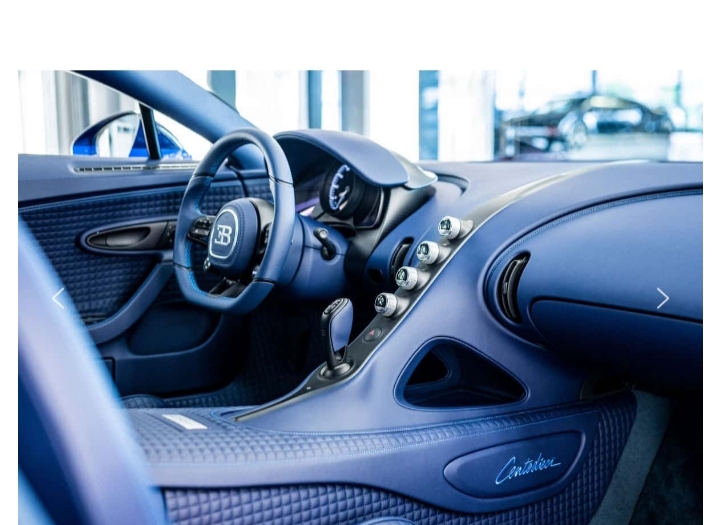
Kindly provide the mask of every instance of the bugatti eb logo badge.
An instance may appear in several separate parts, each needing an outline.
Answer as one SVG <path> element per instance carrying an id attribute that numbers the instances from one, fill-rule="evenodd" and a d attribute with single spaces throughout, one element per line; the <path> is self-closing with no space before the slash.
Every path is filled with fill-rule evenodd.
<path id="1" fill-rule="evenodd" d="M 229 245 L 231 241 L 231 237 L 233 230 L 231 226 L 225 225 L 218 225 L 217 230 L 217 236 L 215 240 L 215 243 L 221 246 L 225 246 Z"/>

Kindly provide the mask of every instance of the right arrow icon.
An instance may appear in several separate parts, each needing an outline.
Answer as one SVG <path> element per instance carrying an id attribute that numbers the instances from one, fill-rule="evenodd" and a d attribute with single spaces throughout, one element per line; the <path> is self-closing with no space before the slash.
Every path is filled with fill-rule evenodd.
<path id="1" fill-rule="evenodd" d="M 658 305 L 656 309 L 660 309 L 669 299 L 669 295 L 668 297 L 660 288 L 657 288 L 657 290 L 664 298 L 664 300 Z"/>

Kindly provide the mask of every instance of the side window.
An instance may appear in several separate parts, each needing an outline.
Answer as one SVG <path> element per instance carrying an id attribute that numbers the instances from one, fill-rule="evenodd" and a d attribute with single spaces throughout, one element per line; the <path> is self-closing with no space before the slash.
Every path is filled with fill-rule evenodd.
<path id="1" fill-rule="evenodd" d="M 18 71 L 20 117 L 20 134 L 19 153 L 62 155 L 78 155 L 123 158 L 148 158 L 148 150 L 141 115 L 141 107 L 137 101 L 98 82 L 64 71 Z M 211 145 L 207 140 L 168 117 L 154 112 L 161 158 L 170 159 L 200 159 Z"/>
<path id="2" fill-rule="evenodd" d="M 159 137 L 161 150 L 169 146 L 168 142 L 173 141 L 177 144 L 182 147 L 182 154 L 183 158 L 198 160 L 202 159 L 212 145 L 211 142 L 173 119 L 156 111 L 154 113 L 157 126 L 160 133 Z"/>

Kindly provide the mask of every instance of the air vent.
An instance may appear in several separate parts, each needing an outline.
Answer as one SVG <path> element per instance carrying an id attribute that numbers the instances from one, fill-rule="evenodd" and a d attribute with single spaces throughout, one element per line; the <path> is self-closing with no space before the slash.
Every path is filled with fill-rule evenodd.
<path id="1" fill-rule="evenodd" d="M 74 168 L 75 172 L 80 173 L 107 172 L 119 172 L 142 171 L 194 171 L 197 165 L 195 162 L 190 164 L 186 163 L 180 164 L 167 163 L 169 164 L 146 165 L 142 164 L 123 165 L 89 166 L 79 166 Z"/>
<path id="2" fill-rule="evenodd" d="M 390 278 L 394 283 L 395 275 L 400 267 L 404 266 L 408 252 L 414 241 L 414 238 L 407 237 L 409 238 L 404 238 L 395 250 L 391 258 L 390 267 Z"/>
<path id="3" fill-rule="evenodd" d="M 498 300 L 502 313 L 509 319 L 517 323 L 521 320 L 517 299 L 517 292 L 521 275 L 529 259 L 529 254 L 524 254 L 513 259 L 506 267 L 501 276 L 498 286 Z"/>

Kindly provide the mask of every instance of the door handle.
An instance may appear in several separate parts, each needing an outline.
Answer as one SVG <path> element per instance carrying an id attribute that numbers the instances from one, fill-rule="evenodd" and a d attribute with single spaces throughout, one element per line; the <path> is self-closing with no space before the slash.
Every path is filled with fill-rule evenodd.
<path id="1" fill-rule="evenodd" d="M 121 223 L 93 229 L 85 232 L 80 236 L 79 243 L 86 250 L 98 253 L 116 253 L 121 252 L 128 255 L 135 254 L 143 254 L 165 252 L 173 249 L 176 224 L 175 216 L 171 219 L 166 218 L 150 219 Z"/>

